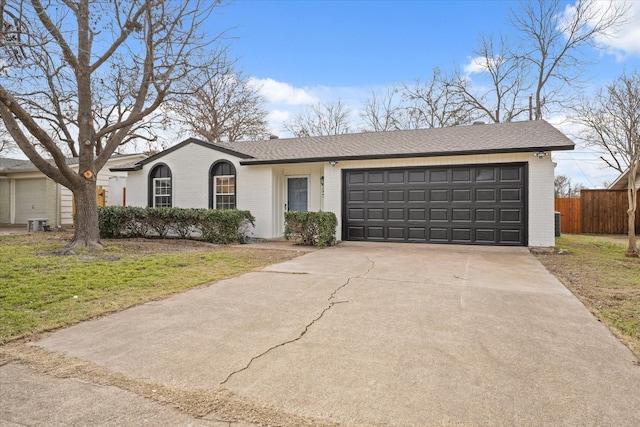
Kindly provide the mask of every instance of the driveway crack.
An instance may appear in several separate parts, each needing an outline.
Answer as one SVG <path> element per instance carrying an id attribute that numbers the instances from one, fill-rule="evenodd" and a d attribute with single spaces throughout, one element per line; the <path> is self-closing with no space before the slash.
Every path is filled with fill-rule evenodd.
<path id="1" fill-rule="evenodd" d="M 337 304 L 348 303 L 349 300 L 335 301 L 336 295 L 338 292 L 348 286 L 353 278 L 364 278 L 375 266 L 375 264 L 368 256 L 367 259 L 369 266 L 365 272 L 358 275 L 359 276 L 348 277 L 346 281 L 331 292 L 330 296 L 326 299 L 329 303 L 328 306 L 323 309 L 318 316 L 308 323 L 297 337 L 277 344 L 271 347 L 259 354 L 251 358 L 245 366 L 230 373 L 220 384 L 221 387 L 226 384 L 233 376 L 250 368 L 253 362 L 274 350 L 299 341 L 315 323 L 322 319 L 326 312 L 327 312 Z"/>

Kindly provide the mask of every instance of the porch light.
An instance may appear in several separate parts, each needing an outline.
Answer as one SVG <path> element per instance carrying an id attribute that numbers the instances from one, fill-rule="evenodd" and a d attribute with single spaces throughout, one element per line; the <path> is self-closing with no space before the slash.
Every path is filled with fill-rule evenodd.
<path id="1" fill-rule="evenodd" d="M 544 151 L 539 151 L 535 153 L 534 152 L 534 156 L 539 157 L 537 158 L 541 159 L 547 156 L 548 154 L 548 152 Z"/>

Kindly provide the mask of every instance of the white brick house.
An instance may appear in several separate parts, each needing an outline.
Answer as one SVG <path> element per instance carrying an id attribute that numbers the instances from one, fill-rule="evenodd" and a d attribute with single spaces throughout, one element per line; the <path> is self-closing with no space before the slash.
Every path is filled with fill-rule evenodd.
<path id="1" fill-rule="evenodd" d="M 337 236 L 339 240 L 391 241 L 410 242 L 540 246 L 552 246 L 554 242 L 554 165 L 551 160 L 550 151 L 574 149 L 574 145 L 566 136 L 545 121 L 523 122 L 415 130 L 216 144 L 190 139 L 131 166 L 110 169 L 128 172 L 127 187 L 128 204 L 136 206 L 165 206 L 203 208 L 236 208 L 250 211 L 256 218 L 255 236 L 267 238 L 281 237 L 284 230 L 284 212 L 288 210 L 330 211 L 335 213 L 339 221 Z"/>

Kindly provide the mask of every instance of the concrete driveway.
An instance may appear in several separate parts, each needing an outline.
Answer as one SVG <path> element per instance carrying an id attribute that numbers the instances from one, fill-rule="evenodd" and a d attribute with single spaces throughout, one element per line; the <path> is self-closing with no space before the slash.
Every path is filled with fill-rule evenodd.
<path id="1" fill-rule="evenodd" d="M 169 424 L 220 425 L 220 421 L 277 425 L 507 425 L 511 426 L 546 425 L 640 425 L 640 368 L 635 357 L 561 284 L 524 248 L 355 243 L 344 243 L 335 247 L 313 252 L 284 263 L 69 328 L 33 344 L 35 353 L 84 367 L 78 376 L 87 387 L 112 388 L 114 405 L 121 409 L 103 414 L 118 422 L 142 423 L 144 410 L 149 417 L 170 411 L 160 417 Z M 1 420 L 19 423 L 31 406 L 52 404 L 52 397 L 30 403 L 22 401 L 12 378 L 27 375 L 43 375 L 11 363 L 0 367 L 3 392 L 0 398 Z M 118 415 L 127 404 L 135 405 L 136 419 Z M 29 421 L 39 423 L 32 409 Z M 87 400 L 98 393 L 86 391 Z M 182 420 L 186 413 L 198 418 Z"/>

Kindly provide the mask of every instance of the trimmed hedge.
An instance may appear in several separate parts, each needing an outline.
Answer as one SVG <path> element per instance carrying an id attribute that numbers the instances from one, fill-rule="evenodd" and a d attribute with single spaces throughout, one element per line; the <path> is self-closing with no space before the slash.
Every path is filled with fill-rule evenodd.
<path id="1" fill-rule="evenodd" d="M 333 212 L 285 211 L 285 238 L 288 240 L 293 239 L 305 245 L 322 247 L 334 245 L 336 241 L 335 233 L 336 235 L 337 220 L 336 216 Z"/>
<path id="2" fill-rule="evenodd" d="M 255 219 L 249 211 L 235 210 L 190 209 L 172 208 L 151 208 L 110 206 L 98 208 L 100 234 L 102 238 L 145 237 L 157 237 L 164 238 L 170 235 L 185 239 L 200 239 L 208 242 L 224 244 L 235 242 L 243 242 L 249 233 L 250 228 L 255 225 Z"/>

